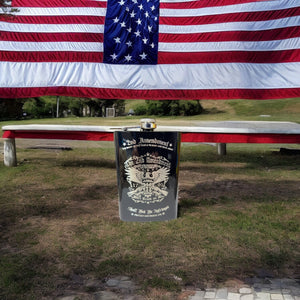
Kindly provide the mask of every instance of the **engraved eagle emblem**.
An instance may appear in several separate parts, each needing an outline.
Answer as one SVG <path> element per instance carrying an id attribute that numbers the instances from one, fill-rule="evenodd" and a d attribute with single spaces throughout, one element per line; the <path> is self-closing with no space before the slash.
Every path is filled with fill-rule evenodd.
<path id="1" fill-rule="evenodd" d="M 170 171 L 170 167 L 166 166 L 166 158 L 161 158 L 156 159 L 157 163 L 153 164 L 148 164 L 146 163 L 128 166 L 125 170 L 126 178 L 130 186 L 129 189 L 128 195 L 131 199 L 137 203 L 149 203 L 161 202 L 168 194 L 167 186 L 166 185 L 169 179 Z M 160 164 L 160 161 L 165 163 Z"/>

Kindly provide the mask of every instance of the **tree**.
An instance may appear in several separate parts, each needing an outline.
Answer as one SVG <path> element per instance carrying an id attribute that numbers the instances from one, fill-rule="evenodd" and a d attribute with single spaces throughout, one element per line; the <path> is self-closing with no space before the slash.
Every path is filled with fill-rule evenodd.
<path id="1" fill-rule="evenodd" d="M 106 108 L 115 108 L 117 116 L 123 115 L 125 110 L 125 101 L 123 100 L 104 99 L 92 98 L 82 98 L 62 97 L 69 101 L 68 105 L 68 109 L 70 110 L 73 115 L 80 116 L 99 117 L 106 116 Z"/>
<path id="2" fill-rule="evenodd" d="M 24 100 L 22 99 L 1 99 L 0 102 L 0 120 L 20 119 L 23 117 L 23 112 L 22 108 L 24 103 Z"/>
<path id="3" fill-rule="evenodd" d="M 23 110 L 27 117 L 34 118 L 38 118 L 49 117 L 54 116 L 55 100 L 44 99 L 43 97 L 33 97 L 35 98 L 30 98 L 24 99 L 25 102 L 23 106 Z"/>
<path id="4" fill-rule="evenodd" d="M 125 100 L 121 100 L 107 99 L 103 99 L 99 101 L 103 102 L 102 103 L 103 110 L 102 111 L 102 116 L 106 116 L 106 108 L 114 108 L 116 112 L 116 116 L 120 116 L 124 114 L 125 110 Z"/>
<path id="5" fill-rule="evenodd" d="M 135 108 L 135 112 L 137 115 L 142 114 L 154 115 L 165 116 L 176 116 L 180 115 L 187 116 L 202 114 L 203 110 L 199 100 L 170 100 L 146 100 L 144 106 Z"/>

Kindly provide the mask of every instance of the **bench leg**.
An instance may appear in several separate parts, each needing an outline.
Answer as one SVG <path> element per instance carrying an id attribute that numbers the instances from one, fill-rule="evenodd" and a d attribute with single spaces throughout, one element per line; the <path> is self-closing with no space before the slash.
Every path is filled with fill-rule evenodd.
<path id="1" fill-rule="evenodd" d="M 16 147 L 14 138 L 5 138 L 4 141 L 4 165 L 8 167 L 12 167 L 17 166 Z"/>
<path id="2" fill-rule="evenodd" d="M 226 155 L 226 143 L 220 143 L 217 145 L 218 153 L 220 155 Z"/>

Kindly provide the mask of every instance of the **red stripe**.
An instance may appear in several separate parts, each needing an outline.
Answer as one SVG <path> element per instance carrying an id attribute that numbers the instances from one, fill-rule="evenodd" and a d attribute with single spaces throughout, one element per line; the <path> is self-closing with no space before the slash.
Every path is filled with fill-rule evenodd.
<path id="1" fill-rule="evenodd" d="M 219 23 L 240 22 L 244 22 L 265 21 L 278 19 L 291 17 L 300 15 L 300 7 L 295 7 L 297 8 L 292 8 L 288 9 L 271 11 L 255 12 L 244 12 L 232 13 L 217 15 L 200 16 L 194 17 L 195 16 L 177 17 L 167 17 L 161 16 L 158 23 L 166 25 L 191 25 L 212 24 Z"/>
<path id="2" fill-rule="evenodd" d="M 77 0 L 57 0 L 53 1 L 45 0 L 13 0 L 12 6 L 17 7 L 107 7 L 107 1 L 99 1 Z M 194 1 L 179 3 L 175 2 L 175 3 L 170 2 L 166 3 L 160 3 L 160 8 L 179 9 L 194 8 L 209 7 L 222 6 L 247 3 L 258 2 L 253 0 L 204 0 L 200 1 Z"/>
<path id="3" fill-rule="evenodd" d="M 195 142 L 195 143 L 199 142 L 220 143 L 296 143 L 300 143 L 300 134 L 288 135 L 290 134 L 240 134 L 230 133 L 226 134 L 222 133 L 182 133 L 181 141 L 184 142 Z"/>
<path id="4" fill-rule="evenodd" d="M 207 42 L 238 41 L 261 41 L 276 40 L 300 37 L 300 31 L 298 25 L 293 27 L 285 28 L 280 28 L 272 30 L 257 31 L 253 32 L 249 31 L 216 32 L 188 34 L 173 34 L 159 33 L 159 42 L 179 43 L 192 42 Z M 32 32 L 28 33 L 20 32 L 10 32 L 0 31 L 1 40 L 6 41 L 13 41 L 44 42 L 64 41 L 66 42 L 70 41 L 103 42 L 103 33 L 91 33 L 87 32 L 79 33 L 48 33 Z"/>
<path id="5" fill-rule="evenodd" d="M 191 133 L 182 133 L 181 142 L 192 142 L 197 143 L 201 142 L 220 143 L 296 143 L 300 143 L 300 134 L 253 134 L 245 133 L 247 134 L 223 133 Z M 110 132 L 98 132 L 76 131 L 41 131 L 29 130 L 27 131 L 17 130 L 4 131 L 3 138 L 17 138 L 40 139 L 53 139 L 76 140 L 105 141 L 114 141 L 114 134 Z"/>
<path id="6" fill-rule="evenodd" d="M 159 33 L 159 42 L 170 43 L 182 43 L 205 42 L 210 42 L 241 41 L 268 41 L 300 37 L 300 31 L 298 26 L 293 26 L 295 27 L 272 29 L 274 30 L 252 31 L 240 31 L 218 32 L 199 33 L 187 34 L 175 34 Z M 33 42 L 67 42 L 71 41 L 82 42 L 103 42 L 103 33 L 75 32 L 66 33 L 64 32 L 55 33 L 43 32 L 16 32 L 0 31 L 1 39 L 3 41 Z"/>
<path id="7" fill-rule="evenodd" d="M 107 4 L 106 1 L 99 1 L 79 0 L 57 0 L 53 1 L 47 0 L 12 0 L 12 6 L 15 7 L 106 7 Z"/>
<path id="8" fill-rule="evenodd" d="M 7 41 L 28 42 L 99 42 L 103 42 L 103 33 L 63 33 L 65 32 L 59 33 L 38 33 L 32 32 L 34 33 L 12 32 L 0 32 L 2 42 L 3 41 Z"/>
<path id="9" fill-rule="evenodd" d="M 300 62 L 300 49 L 295 50 L 273 51 L 253 51 L 249 52 L 243 51 L 233 51 L 211 52 L 183 52 L 179 53 L 175 52 L 159 52 L 158 59 L 158 64 L 175 64 L 173 63 L 182 64 L 207 63 L 231 63 L 236 62 L 247 63 L 269 63 L 292 62 Z"/>
<path id="10" fill-rule="evenodd" d="M 158 64 L 169 64 L 180 63 L 184 64 L 205 63 L 230 63 L 234 62 L 265 63 L 294 62 L 300 62 L 300 49 L 295 50 L 275 51 L 274 52 L 270 51 L 262 52 L 264 51 L 252 52 L 235 51 L 233 52 L 229 51 L 217 52 L 186 52 L 182 53 L 172 52 L 159 52 L 158 59 Z M 76 61 L 81 62 L 97 62 L 101 63 L 103 60 L 103 52 L 65 52 L 61 51 L 45 52 L 24 52 L 0 51 L 0 61 L 31 62 L 63 62 L 67 61 L 74 62 Z"/>
<path id="11" fill-rule="evenodd" d="M 241 4 L 246 3 L 257 2 L 259 1 L 251 0 L 202 0 L 200 1 L 180 2 L 176 2 L 160 3 L 160 8 L 177 9 L 186 9 L 190 8 L 192 9 L 206 7 L 224 6 L 229 5 Z M 265 0 L 260 0 L 263 1 Z"/>
<path id="12" fill-rule="evenodd" d="M 269 30 L 257 31 L 240 31 L 218 32 L 199 33 L 189 34 L 173 34 L 159 33 L 159 42 L 183 43 L 184 42 L 211 42 L 234 41 L 260 41 L 277 40 L 291 38 L 300 37 L 300 30 L 299 26 L 293 26 L 295 27 L 281 28 Z"/>
<path id="13" fill-rule="evenodd" d="M 66 95 L 76 97 L 96 98 L 107 99 L 142 99 L 165 100 L 172 100 L 183 99 L 185 100 L 204 99 L 263 99 L 300 98 L 300 88 L 272 89 L 226 89 L 186 90 L 135 90 L 113 89 L 78 87 L 63 87 L 51 87 L 29 88 L 0 88 L 0 98 L 22 98 L 37 97 L 47 95 Z"/>
<path id="14" fill-rule="evenodd" d="M 173 34 L 159 33 L 159 42 L 181 43 L 188 42 L 207 42 L 238 41 L 261 41 L 276 40 L 300 37 L 300 31 L 298 25 L 293 27 L 285 28 L 280 28 L 272 30 L 257 31 L 253 32 L 249 31 L 216 32 L 187 34 Z M 0 31 L 1 40 L 6 41 L 12 41 L 45 42 L 63 41 L 67 42 L 70 41 L 103 42 L 103 33 L 91 33 L 87 32 L 79 33 L 48 33 L 32 32 L 28 33 L 20 32 L 10 32 Z"/>
<path id="15" fill-rule="evenodd" d="M 111 132 L 102 132 L 80 131 L 54 131 L 49 130 L 45 131 L 25 130 L 13 130 L 9 131 L 5 131 L 2 138 L 17 138 L 40 139 L 52 139 L 75 140 L 81 140 L 102 141 L 114 141 L 114 134 Z"/>
<path id="16" fill-rule="evenodd" d="M 91 33 L 87 32 L 79 33 L 63 33 L 65 32 L 59 33 L 40 33 L 32 32 L 34 33 L 14 32 L 4 32 L 0 32 L 1 36 L 1 40 L 6 41 L 29 42 L 103 42 L 103 33 Z"/>
<path id="17" fill-rule="evenodd" d="M 45 52 L 22 52 L 4 51 L 0 51 L 0 61 L 4 61 L 27 62 L 68 62 L 66 61 L 75 62 L 96 62 L 101 63 L 103 60 L 103 52 L 65 52 L 61 51 Z"/>
<path id="18" fill-rule="evenodd" d="M 195 17 L 191 16 L 183 17 L 167 17 L 161 16 L 159 20 L 160 24 L 169 25 L 192 25 L 211 24 L 229 22 L 243 22 L 260 21 L 284 18 L 300 15 L 300 7 L 296 8 L 292 8 L 283 10 L 271 11 L 256 12 L 232 13 L 217 15 L 201 16 Z M 88 24 L 104 24 L 105 17 L 95 16 L 72 16 L 65 15 L 61 16 L 15 16 L 11 18 L 7 18 L 7 22 L 21 23 L 44 24 L 79 24 L 83 23 Z"/>
<path id="19" fill-rule="evenodd" d="M 13 23 L 35 24 L 104 24 L 105 20 L 105 16 L 75 16 L 64 15 L 60 16 L 16 16 L 5 19 L 5 21 Z"/>

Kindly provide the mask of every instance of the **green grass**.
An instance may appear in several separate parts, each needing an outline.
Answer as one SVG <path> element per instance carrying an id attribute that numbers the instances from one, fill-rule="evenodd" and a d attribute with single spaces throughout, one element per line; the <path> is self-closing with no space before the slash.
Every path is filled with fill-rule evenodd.
<path id="1" fill-rule="evenodd" d="M 262 100 L 233 100 L 227 102 L 234 110 L 235 114 L 242 118 L 257 118 L 263 120 L 289 121 L 300 122 L 300 104 L 299 99 L 295 99 L 271 100 L 260 101 Z"/>
<path id="2" fill-rule="evenodd" d="M 141 293 L 152 297 L 156 293 L 171 293 L 169 299 L 175 296 L 186 284 L 201 287 L 208 283 L 221 286 L 229 279 L 243 279 L 257 274 L 258 270 L 264 269 L 276 276 L 296 276 L 298 267 L 299 239 L 299 189 L 298 184 L 300 160 L 299 156 L 286 156 L 273 153 L 275 146 L 259 145 L 230 146 L 227 156 L 221 157 L 216 154 L 216 149 L 206 145 L 183 145 L 179 181 L 180 187 L 179 218 L 170 222 L 128 223 L 119 220 L 113 143 L 109 143 L 102 148 L 80 148 L 69 151 L 19 150 L 18 154 L 19 164 L 17 168 L 0 167 L 1 242 L 0 247 L 0 297 L 4 299 L 36 299 L 54 294 L 60 287 L 57 282 L 71 283 L 73 274 L 102 281 L 114 275 L 129 275 L 141 288 Z"/>
<path id="3" fill-rule="evenodd" d="M 208 286 L 222 286 L 229 280 L 242 280 L 250 276 L 258 276 L 262 269 L 276 277 L 299 277 L 299 199 L 300 155 L 279 155 L 279 147 L 299 147 L 295 145 L 228 144 L 226 157 L 217 155 L 216 148 L 209 145 L 182 144 L 179 177 L 179 218 L 168 222 L 130 223 L 119 221 L 117 182 L 113 143 L 89 143 L 73 142 L 71 151 L 43 150 L 22 148 L 17 140 L 18 167 L 12 168 L 0 167 L 0 299 L 41 299 L 45 297 L 54 298 L 70 286 L 79 289 L 84 288 L 74 281 L 75 274 L 85 279 L 94 278 L 102 282 L 113 276 L 124 275 L 131 277 L 141 288 L 140 293 L 151 299 L 174 299 L 186 285 L 201 288 Z M 187 118 L 158 118 L 158 124 L 188 124 L 192 121 L 204 120 L 241 119 L 299 121 L 299 109 L 300 99 L 284 101 L 263 101 L 259 102 L 231 100 L 223 102 L 210 101 L 206 102 L 208 114 Z M 133 124 L 139 123 L 139 117 L 125 117 L 115 119 L 93 118 L 74 118 L 1 122 L 0 126 L 7 124 L 49 123 L 100 125 Z M 271 117 L 259 117 L 269 113 Z M 0 161 L 4 157 L 0 152 Z"/>

